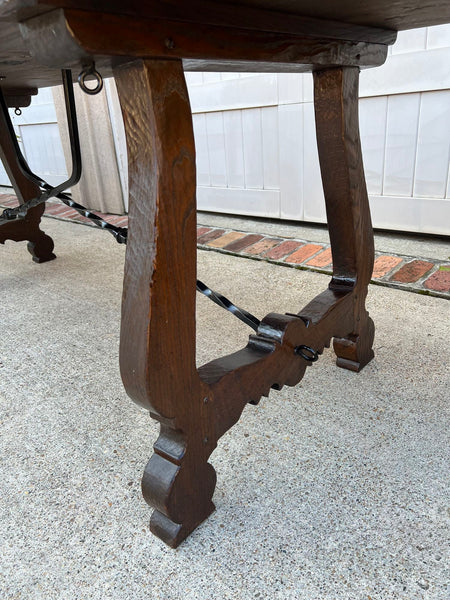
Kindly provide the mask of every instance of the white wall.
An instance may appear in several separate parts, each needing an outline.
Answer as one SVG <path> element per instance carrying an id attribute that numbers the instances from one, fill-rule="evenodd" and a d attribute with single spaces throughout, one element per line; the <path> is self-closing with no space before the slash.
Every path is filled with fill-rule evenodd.
<path id="1" fill-rule="evenodd" d="M 279 74 L 188 73 L 187 77 L 194 116 L 198 170 L 198 204 L 200 209 L 239 214 L 325 223 L 325 211 L 315 139 L 312 80 L 311 75 Z M 450 120 L 450 25 L 400 32 L 385 66 L 362 72 L 360 90 L 360 119 L 363 154 L 374 223 L 376 227 L 409 231 L 450 234 L 450 195 L 449 172 Z"/>
<path id="2" fill-rule="evenodd" d="M 13 109 L 9 110 L 22 151 L 27 159 L 32 170 L 42 177 L 52 185 L 57 185 L 67 178 L 67 172 L 56 116 L 51 88 L 41 89 L 39 94 L 34 97 L 30 107 L 22 109 L 22 114 L 17 116 Z M 1 162 L 0 161 L 0 185 L 11 185 Z"/>

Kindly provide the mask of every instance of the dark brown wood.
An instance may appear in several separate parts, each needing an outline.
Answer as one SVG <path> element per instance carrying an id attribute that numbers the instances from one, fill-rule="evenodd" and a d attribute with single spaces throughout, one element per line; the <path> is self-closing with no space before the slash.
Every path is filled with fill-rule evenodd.
<path id="1" fill-rule="evenodd" d="M 129 396 L 161 423 L 160 434 L 143 476 L 143 494 L 153 509 L 150 530 L 174 548 L 214 510 L 212 499 L 217 475 L 208 460 L 221 436 L 237 422 L 246 404 L 286 385 L 297 385 L 312 362 L 299 351 L 307 345 L 317 357 L 333 338 L 339 366 L 358 371 L 371 360 L 374 326 L 364 306 L 373 265 L 373 241 L 358 129 L 358 67 L 382 63 L 386 54 L 386 43 L 394 40 L 390 30 L 449 21 L 449 1 L 411 0 L 372 0 L 363 4 L 358 0 L 313 2 L 305 0 L 255 0 L 179 3 L 174 0 L 141 2 L 69 0 L 0 0 L 0 16 L 12 21 L 0 23 L 4 35 L 0 39 L 0 78 L 11 97 L 27 97 L 35 87 L 53 82 L 57 68 L 79 64 L 93 57 L 105 76 L 114 68 L 126 130 L 129 159 L 130 210 L 122 308 L 120 358 L 122 379 Z M 296 314 L 268 314 L 244 349 L 195 368 L 196 190 L 195 151 L 190 106 L 183 73 L 183 58 L 188 68 L 252 69 L 287 68 L 314 70 L 317 139 L 330 232 L 334 269 L 329 288 Z M 7 223 L 0 233 L 31 240 L 43 259 L 52 259 L 52 241 L 37 228 L 43 207 L 35 208 L 28 221 Z M 1 156 L 22 202 L 38 192 L 18 171 L 4 121 L 0 121 Z"/>
<path id="2" fill-rule="evenodd" d="M 27 247 L 35 262 L 42 263 L 57 258 L 53 253 L 54 244 L 52 238 L 44 233 L 39 226 L 42 215 L 45 209 L 45 203 L 30 209 L 24 219 L 4 223 L 0 220 L 0 243 L 3 244 L 6 240 L 19 241 L 28 241 Z M 17 164 L 15 153 L 7 125 L 8 116 L 0 108 L 0 158 L 21 204 L 39 194 L 39 190 L 36 186 L 23 176 Z"/>
<path id="3" fill-rule="evenodd" d="M 395 41 L 396 31 L 450 22 L 450 3 L 446 0 L 372 0 L 365 2 L 354 0 L 312 2 L 308 0 L 196 0 L 187 3 L 176 0 L 131 0 L 127 2 L 115 0 L 0 0 L 0 76 L 6 76 L 5 87 L 23 85 L 32 88 L 59 84 L 59 71 L 40 64 L 32 56 L 19 31 L 19 22 L 28 23 L 31 18 L 59 9 L 78 9 L 88 13 L 85 19 L 99 25 L 91 12 L 107 15 L 120 15 L 137 20 L 146 19 L 157 23 L 164 29 L 164 22 L 176 21 L 186 30 L 201 31 L 203 27 L 218 26 L 229 31 L 228 41 L 233 38 L 233 29 L 284 34 L 320 39 L 390 44 Z M 207 61 L 204 55 L 196 61 L 189 60 L 184 63 L 185 68 L 193 70 L 258 70 L 258 63 L 244 63 L 244 57 L 239 56 L 234 64 L 223 60 Z M 104 54 L 95 57 L 104 77 L 111 76 L 111 59 Z M 57 66 L 79 68 L 79 56 L 75 52 L 71 62 L 67 60 Z M 278 60 L 277 68 L 281 71 L 299 70 L 299 64 L 289 65 Z M 259 63 L 260 71 L 275 70 L 274 60 Z M 54 48 L 57 41 L 55 35 L 48 44 Z M 115 40 L 121 39 L 121 33 Z"/>
<path id="4" fill-rule="evenodd" d="M 81 64 L 94 59 L 104 78 L 112 75 L 112 62 L 118 62 L 122 56 L 166 56 L 184 58 L 184 70 L 231 70 L 297 72 L 309 71 L 312 64 L 357 64 L 361 67 L 383 63 L 385 56 L 387 43 L 394 43 L 396 32 L 364 28 L 364 33 L 356 26 L 331 27 L 328 23 L 271 12 L 267 13 L 246 9 L 239 14 L 225 6 L 208 4 L 207 11 L 187 4 L 158 7 L 156 3 L 139 3 L 142 15 L 136 20 L 136 6 L 121 6 L 126 15 L 117 16 L 117 6 L 103 7 L 106 14 L 92 12 L 98 3 L 66 2 L 64 6 L 84 9 L 71 16 L 72 24 L 66 24 L 62 11 L 48 10 L 31 18 L 32 12 L 26 11 L 27 19 L 20 25 L 15 21 L 23 18 L 23 11 L 8 13 L 11 21 L 0 21 L 0 76 L 5 93 L 17 96 L 35 94 L 38 87 L 60 85 L 60 68 L 73 68 L 75 79 L 81 69 Z M 74 30 L 80 32 L 80 45 L 73 39 Z M 176 48 L 165 47 L 168 39 L 171 47 L 176 36 Z M 13 88 L 23 88 L 20 94 L 14 93 Z M 81 34 L 88 36 L 85 46 Z M 241 53 L 235 44 L 240 39 Z M 221 38 L 224 42 L 217 48 Z"/>
<path id="5" fill-rule="evenodd" d="M 308 0 L 230 0 L 230 4 L 236 6 L 253 6 L 270 9 L 275 7 L 280 11 L 308 16 L 321 19 L 333 19 L 350 24 L 366 25 L 372 27 L 380 27 L 399 31 L 419 27 L 435 25 L 449 21 L 450 7 L 448 0 L 338 0 L 322 0 L 315 2 Z"/>
<path id="6" fill-rule="evenodd" d="M 358 371 L 374 357 L 372 346 L 374 334 L 374 326 L 365 309 L 365 299 L 373 268 L 374 256 L 374 245 L 369 205 L 363 167 L 358 120 L 358 92 L 359 70 L 355 68 L 341 68 L 314 73 L 314 99 L 318 148 L 333 258 L 333 277 L 329 288 L 336 290 L 352 288 L 354 301 L 353 313 L 354 319 L 352 330 L 345 336 L 335 339 L 334 344 L 338 366 Z"/>
<path id="7" fill-rule="evenodd" d="M 10 108 L 28 107 L 31 103 L 31 95 L 29 90 L 25 90 L 21 95 L 16 94 L 16 95 L 9 94 L 9 95 L 5 97 L 6 104 Z"/>
<path id="8" fill-rule="evenodd" d="M 174 20 L 137 19 L 133 17 L 121 16 L 67 9 L 54 11 L 26 21 L 21 27 L 26 43 L 35 59 L 40 63 L 50 67 L 66 62 L 68 67 L 75 56 L 81 62 L 86 62 L 91 55 L 97 61 L 105 54 L 123 59 L 127 57 L 147 57 L 185 59 L 192 65 L 192 61 L 201 59 L 204 66 L 206 62 L 230 63 L 229 69 L 234 61 L 245 61 L 251 69 L 262 63 L 289 65 L 299 71 L 309 71 L 313 68 L 341 65 L 356 65 L 360 67 L 378 66 L 384 63 L 387 53 L 387 45 L 362 42 L 344 41 L 268 31 L 254 31 L 237 27 L 231 28 L 218 25 L 189 24 Z"/>
<path id="9" fill-rule="evenodd" d="M 181 61 L 140 61 L 116 70 L 115 75 L 124 118 L 129 159 L 130 210 L 123 297 L 120 353 L 122 378 L 128 394 L 161 422 L 161 434 L 155 446 L 155 453 L 147 465 L 143 481 L 144 498 L 157 509 L 151 519 L 151 529 L 169 545 L 175 546 L 215 509 L 211 499 L 215 484 L 215 471 L 206 461 L 212 450 L 211 443 L 205 441 L 211 429 L 210 405 L 202 400 L 209 395 L 196 370 L 195 359 L 196 207 L 195 198 L 196 185 L 195 154 L 190 106 Z"/>
<path id="10" fill-rule="evenodd" d="M 21 16 L 27 18 L 57 8 L 72 8 L 88 11 L 114 14 L 155 20 L 177 20 L 183 22 L 188 26 L 198 24 L 236 28 L 242 28 L 257 31 L 267 31 L 283 33 L 292 33 L 309 37 L 330 37 L 334 39 L 392 44 L 396 37 L 396 32 L 384 27 L 361 26 L 337 21 L 334 16 L 330 19 L 320 19 L 304 16 L 300 13 L 280 11 L 276 2 L 266 10 L 260 6 L 237 5 L 229 2 L 216 2 L 208 0 L 191 0 L 187 3 L 176 0 L 149 1 L 131 0 L 127 2 L 104 0 L 47 0 L 42 4 L 36 4 L 33 8 L 27 0 L 28 9 L 20 11 Z"/>
<path id="11" fill-rule="evenodd" d="M 18 23 L 13 21 L 9 22 L 0 21 L 0 84 L 6 97 L 11 96 L 28 96 L 36 94 L 39 87 L 44 87 L 48 85 L 59 85 L 61 80 L 60 69 L 50 69 L 36 63 L 32 58 L 29 50 L 23 40 Z M 0 11 L 3 9 L 0 4 Z"/>
<path id="12" fill-rule="evenodd" d="M 317 19 L 299 14 L 278 11 L 276 3 L 268 10 L 261 7 L 238 6 L 222 2 L 212 2 L 208 0 L 192 0 L 188 3 L 181 3 L 177 0 L 168 0 L 160 2 L 142 2 L 138 0 L 127 2 L 112 2 L 108 0 L 93 1 L 87 0 L 52 0 L 46 3 L 49 10 L 51 5 L 56 8 L 75 9 L 96 13 L 106 13 L 134 18 L 138 15 L 141 19 L 161 21 L 177 21 L 185 23 L 186 27 L 196 27 L 197 25 L 216 26 L 254 31 L 264 31 L 323 38 L 327 37 L 344 41 L 360 41 L 387 44 L 392 44 L 396 38 L 396 32 L 387 28 L 380 28 L 352 25 L 335 20 Z"/>
<path id="13" fill-rule="evenodd" d="M 378 41 L 382 43 L 393 43 L 381 38 L 387 35 L 386 30 L 396 31 L 445 23 L 450 20 L 450 8 L 448 0 L 367 0 L 363 2 L 359 0 L 322 0 L 315 2 L 308 0 L 192 0 L 188 3 L 177 0 L 130 0 L 126 3 L 122 0 L 1 0 L 0 5 L 0 17 L 10 18 L 18 16 L 24 19 L 55 8 L 77 8 L 114 14 L 124 14 L 136 17 L 161 18 L 174 18 L 214 25 L 218 23 L 235 25 L 240 22 L 251 28 L 264 30 L 270 20 L 279 31 L 290 32 L 285 22 L 278 23 L 286 14 L 286 21 L 291 19 L 294 27 L 301 33 L 297 19 L 311 19 L 310 30 L 318 29 L 318 34 L 322 37 L 321 27 L 325 28 L 332 37 L 340 35 L 345 36 L 339 39 L 351 39 L 361 41 Z"/>
<path id="14" fill-rule="evenodd" d="M 343 161 L 342 169 L 332 166 L 334 175 L 340 179 L 337 201 L 348 223 L 341 227 L 332 216 L 333 226 L 342 229 L 333 239 L 334 248 L 352 256 L 341 264 L 337 257 L 335 275 L 329 288 L 297 315 L 268 314 L 243 350 L 213 361 L 197 370 L 195 363 L 196 204 L 195 152 L 190 108 L 181 61 L 163 60 L 142 60 L 117 68 L 116 78 L 124 119 L 129 153 L 130 211 L 122 310 L 121 347 L 120 351 L 122 380 L 130 397 L 149 411 L 161 424 L 161 431 L 143 478 L 144 498 L 156 509 L 151 518 L 151 530 L 174 548 L 215 509 L 211 500 L 217 478 L 208 460 L 220 437 L 237 422 L 246 404 L 256 403 L 273 388 L 279 390 L 285 385 L 297 385 L 310 363 L 295 352 L 301 344 L 312 347 L 319 355 L 334 337 L 343 340 L 356 331 L 362 341 L 365 333 L 354 320 L 362 317 L 367 321 L 360 298 L 365 297 L 370 258 L 358 259 L 356 244 L 362 241 L 370 247 L 370 220 L 359 216 L 365 215 L 363 187 L 359 170 L 360 153 L 355 102 L 349 101 L 348 95 L 355 92 L 358 70 L 342 69 L 326 73 L 328 126 L 320 141 L 337 147 L 345 155 L 334 157 Z M 352 242 L 342 248 L 339 239 L 344 233 Z M 324 111 L 318 101 L 318 118 L 325 118 Z M 367 352 L 359 367 L 369 359 Z M 340 121 L 337 116 L 339 110 L 344 113 Z"/>

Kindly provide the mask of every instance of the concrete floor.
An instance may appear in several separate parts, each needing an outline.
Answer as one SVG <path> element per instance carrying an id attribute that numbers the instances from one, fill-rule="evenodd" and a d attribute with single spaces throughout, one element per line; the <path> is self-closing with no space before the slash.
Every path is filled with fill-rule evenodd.
<path id="1" fill-rule="evenodd" d="M 219 476 L 215 496 L 216 512 L 174 552 L 147 531 L 150 510 L 141 497 L 140 479 L 158 432 L 156 424 L 128 399 L 121 384 L 118 367 L 119 316 L 124 250 L 104 232 L 75 224 L 45 220 L 45 230 L 55 238 L 58 260 L 42 265 L 33 264 L 23 243 L 0 246 L 1 335 L 0 340 L 0 546 L 0 599 L 36 600 L 214 600 L 218 599 L 323 600 L 449 600 L 448 569 L 448 467 L 450 364 L 450 302 L 371 285 L 367 306 L 377 326 L 375 344 L 376 358 L 359 374 L 335 368 L 332 350 L 327 350 L 296 388 L 285 388 L 245 410 L 240 423 L 224 436 L 210 459 Z M 199 277 L 259 317 L 270 311 L 294 312 L 327 286 L 327 276 L 209 252 L 199 252 Z M 198 297 L 198 363 L 242 347 L 250 330 L 204 298 Z"/>

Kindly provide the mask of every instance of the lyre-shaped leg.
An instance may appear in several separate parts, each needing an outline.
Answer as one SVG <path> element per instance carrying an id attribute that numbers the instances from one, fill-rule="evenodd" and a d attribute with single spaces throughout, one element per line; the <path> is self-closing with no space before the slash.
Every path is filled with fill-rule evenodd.
<path id="1" fill-rule="evenodd" d="M 358 91 L 359 71 L 358 67 L 342 67 L 314 72 L 314 97 L 317 139 L 333 259 L 333 277 L 330 286 L 332 290 L 353 289 L 353 327 L 344 338 L 335 336 L 334 343 L 338 366 L 357 371 L 363 368 L 373 357 L 374 326 L 365 308 L 365 301 L 374 263 L 374 247 L 372 227 L 361 150 L 358 119 Z"/>
<path id="2" fill-rule="evenodd" d="M 210 434 L 210 406 L 207 386 L 202 383 L 196 369 L 195 356 L 196 232 L 196 183 L 195 152 L 190 105 L 181 60 L 140 60 L 114 70 L 126 129 L 129 167 L 130 207 L 122 311 L 120 358 L 122 379 L 130 398 L 150 410 L 152 416 L 161 422 L 161 433 L 145 471 L 143 482 L 144 498 L 157 509 L 151 518 L 151 530 L 174 548 L 202 521 L 215 509 L 211 501 L 215 485 L 215 471 L 207 461 L 214 447 L 214 438 Z"/>
<path id="3" fill-rule="evenodd" d="M 197 371 L 195 361 L 196 215 L 195 153 L 191 113 L 181 60 L 138 60 L 116 68 L 115 73 L 125 124 L 129 159 L 130 208 L 123 297 L 120 357 L 122 378 L 128 394 L 161 423 L 161 432 L 143 477 L 143 492 L 147 502 L 156 509 L 151 518 L 151 530 L 174 548 L 215 509 L 211 499 L 217 478 L 208 458 L 222 435 L 236 423 L 248 401 L 255 402 L 272 389 L 298 383 L 313 361 L 297 350 L 308 347 L 317 357 L 334 336 L 341 366 L 361 368 L 370 358 L 370 323 L 364 305 L 373 257 L 370 222 L 363 176 L 356 115 L 357 72 L 348 68 L 316 75 L 316 103 L 319 143 L 335 265 L 334 276 L 329 288 L 306 306 L 301 313 L 284 315 L 268 314 L 244 349 L 204 365 Z"/>
<path id="4" fill-rule="evenodd" d="M 32 256 L 34 261 L 40 263 L 49 261 L 57 257 L 53 253 L 54 244 L 52 238 L 44 233 L 39 226 L 42 215 L 45 209 L 45 204 L 41 204 L 29 210 L 25 218 L 8 222 L 0 223 L 0 244 L 7 240 L 18 241 L 28 241 L 28 249 Z M 19 169 L 7 122 L 9 118 L 5 102 L 0 104 L 0 158 L 21 204 L 39 195 L 40 191 L 36 185 L 28 180 Z"/>

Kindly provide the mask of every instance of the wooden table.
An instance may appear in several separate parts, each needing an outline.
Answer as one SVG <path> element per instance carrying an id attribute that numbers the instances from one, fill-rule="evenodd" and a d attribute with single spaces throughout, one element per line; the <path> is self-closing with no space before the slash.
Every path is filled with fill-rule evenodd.
<path id="1" fill-rule="evenodd" d="M 129 163 L 130 211 L 122 309 L 120 356 L 122 378 L 128 395 L 161 423 L 161 432 L 143 477 L 143 494 L 154 510 L 150 525 L 152 532 L 174 548 L 214 510 L 212 499 L 217 475 L 208 460 L 220 437 L 237 422 L 247 402 L 256 403 L 272 389 L 295 385 L 333 337 L 338 366 L 359 372 L 373 357 L 374 326 L 364 306 L 373 265 L 374 247 L 360 145 L 358 122 L 358 81 L 360 69 L 382 65 L 398 30 L 449 22 L 449 0 L 350 0 L 313 2 L 309 0 L 164 1 L 118 0 L 0 0 L 0 84 L 8 106 L 26 106 L 39 87 L 60 84 L 60 68 L 71 68 L 75 74 L 93 61 L 103 76 L 115 76 L 126 129 Z M 267 314 L 243 350 L 195 368 L 196 184 L 194 136 L 184 70 L 313 72 L 317 139 L 333 257 L 333 276 L 327 289 L 296 314 Z M 53 260 L 53 241 L 38 228 L 44 207 L 43 203 L 30 210 L 25 218 L 0 224 L 0 239 L 27 240 L 35 261 Z M 41 193 L 17 165 L 5 107 L 0 114 L 0 155 L 21 203 Z"/>

